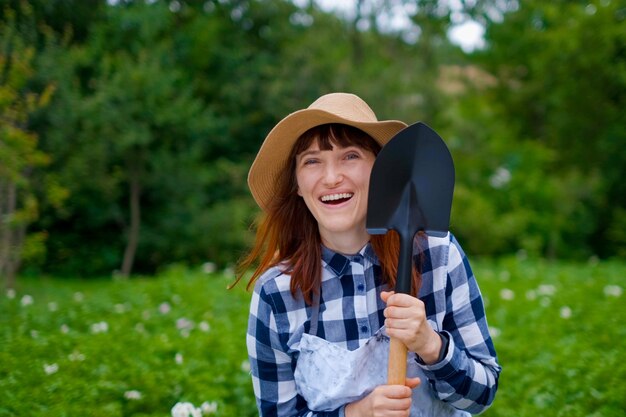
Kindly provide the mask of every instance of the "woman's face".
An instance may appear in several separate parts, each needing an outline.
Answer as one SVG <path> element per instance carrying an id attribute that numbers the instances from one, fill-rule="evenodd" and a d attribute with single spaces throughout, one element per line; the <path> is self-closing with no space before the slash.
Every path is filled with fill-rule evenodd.
<path id="1" fill-rule="evenodd" d="M 376 156 L 370 151 L 357 146 L 340 147 L 335 144 L 331 150 L 321 150 L 316 140 L 311 146 L 296 156 L 296 177 L 299 195 L 303 198 L 305 203 L 317 222 L 323 243 L 333 249 L 339 249 L 328 243 L 339 241 L 348 242 L 354 240 L 355 245 L 363 245 L 369 239 L 365 227 L 370 173 Z"/>

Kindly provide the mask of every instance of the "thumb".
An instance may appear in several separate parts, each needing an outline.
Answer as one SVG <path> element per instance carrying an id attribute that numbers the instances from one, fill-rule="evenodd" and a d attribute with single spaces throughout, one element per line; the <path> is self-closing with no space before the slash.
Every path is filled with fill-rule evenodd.
<path id="1" fill-rule="evenodd" d="M 396 292 L 392 291 L 382 291 L 381 294 L 381 298 L 383 302 L 387 303 L 387 301 L 391 295 L 392 295 Z"/>
<path id="2" fill-rule="evenodd" d="M 415 377 L 413 378 L 406 378 L 406 380 L 405 385 L 410 388 L 413 389 L 420 385 L 421 381 L 419 377 Z"/>

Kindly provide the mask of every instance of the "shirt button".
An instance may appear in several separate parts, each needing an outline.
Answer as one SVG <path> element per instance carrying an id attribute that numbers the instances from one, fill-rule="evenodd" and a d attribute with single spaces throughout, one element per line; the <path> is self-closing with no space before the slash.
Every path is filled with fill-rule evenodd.
<path id="1" fill-rule="evenodd" d="M 363 326 L 359 329 L 362 330 L 360 331 L 364 333 L 368 331 L 368 327 L 367 326 Z"/>
<path id="2" fill-rule="evenodd" d="M 359 291 L 363 291 L 364 290 L 364 286 L 363 284 L 359 284 L 357 287 L 357 288 Z"/>

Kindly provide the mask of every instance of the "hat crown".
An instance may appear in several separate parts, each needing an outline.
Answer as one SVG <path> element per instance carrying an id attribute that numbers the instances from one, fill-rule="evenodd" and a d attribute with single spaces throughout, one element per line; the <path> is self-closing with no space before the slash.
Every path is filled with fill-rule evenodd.
<path id="1" fill-rule="evenodd" d="M 324 111 L 335 115 L 345 119 L 363 122 L 378 122 L 377 118 L 375 114 L 368 104 L 359 97 L 353 94 L 345 93 L 332 93 L 320 97 L 309 106 L 308 109 L 315 109 Z"/>

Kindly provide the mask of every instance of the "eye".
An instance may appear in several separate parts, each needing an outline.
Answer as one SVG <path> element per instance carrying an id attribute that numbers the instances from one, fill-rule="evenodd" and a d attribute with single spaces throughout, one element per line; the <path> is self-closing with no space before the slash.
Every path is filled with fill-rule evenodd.
<path id="1" fill-rule="evenodd" d="M 314 158 L 308 158 L 301 161 L 302 165 L 313 165 L 319 162 L 319 160 Z"/>
<path id="2" fill-rule="evenodd" d="M 360 158 L 360 154 L 356 152 L 353 151 L 346 154 L 345 159 L 350 160 L 358 159 Z"/>

